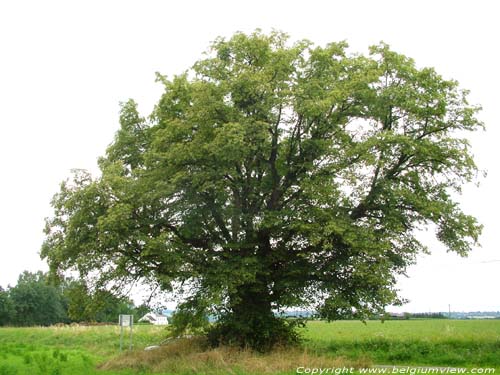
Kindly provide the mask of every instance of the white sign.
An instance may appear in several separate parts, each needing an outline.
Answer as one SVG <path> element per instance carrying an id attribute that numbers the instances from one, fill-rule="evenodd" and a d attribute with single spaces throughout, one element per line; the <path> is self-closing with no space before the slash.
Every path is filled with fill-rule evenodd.
<path id="1" fill-rule="evenodd" d="M 127 315 L 121 314 L 119 315 L 120 335 L 120 352 L 123 348 L 123 343 L 124 327 L 130 327 L 130 339 L 129 350 L 132 350 L 133 324 L 133 315 Z"/>
<path id="2" fill-rule="evenodd" d="M 119 322 L 120 326 L 125 327 L 132 327 L 133 323 L 133 315 L 126 315 L 120 314 L 119 317 Z"/>

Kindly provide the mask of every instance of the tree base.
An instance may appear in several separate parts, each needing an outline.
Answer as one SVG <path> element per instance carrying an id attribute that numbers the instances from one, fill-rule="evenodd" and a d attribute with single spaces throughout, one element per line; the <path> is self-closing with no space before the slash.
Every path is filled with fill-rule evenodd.
<path id="1" fill-rule="evenodd" d="M 286 319 L 277 317 L 272 314 L 262 316 L 250 313 L 241 315 L 229 314 L 223 317 L 209 329 L 207 335 L 209 344 L 213 347 L 224 346 L 235 346 L 243 348 L 248 348 L 262 352 L 267 352 L 277 347 L 290 346 L 294 346 L 300 344 L 302 340 L 300 333 L 295 329 L 299 326 L 304 326 L 304 321 L 296 319 Z"/>

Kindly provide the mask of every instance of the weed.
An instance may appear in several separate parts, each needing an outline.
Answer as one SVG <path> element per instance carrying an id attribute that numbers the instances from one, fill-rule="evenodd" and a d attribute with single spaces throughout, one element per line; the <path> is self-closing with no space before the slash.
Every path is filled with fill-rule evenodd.
<path id="1" fill-rule="evenodd" d="M 23 360 L 24 364 L 29 365 L 33 362 L 33 360 L 32 356 L 28 353 L 26 353 L 25 355 L 24 353 Z"/>

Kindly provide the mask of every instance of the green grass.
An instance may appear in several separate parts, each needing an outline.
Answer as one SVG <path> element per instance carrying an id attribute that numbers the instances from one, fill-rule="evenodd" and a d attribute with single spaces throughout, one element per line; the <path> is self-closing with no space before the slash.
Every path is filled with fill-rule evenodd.
<path id="1" fill-rule="evenodd" d="M 332 323 L 318 322 L 310 322 L 305 332 L 305 337 L 309 340 L 308 345 L 315 348 L 348 358 L 356 358 L 365 357 L 378 364 L 460 366 L 472 367 L 477 366 L 487 366 L 500 368 L 500 320 L 478 320 L 474 321 L 460 320 L 409 320 L 407 321 L 387 321 L 383 323 L 376 321 L 370 321 L 366 323 L 350 321 L 341 321 Z"/>
<path id="2" fill-rule="evenodd" d="M 335 358 L 342 357 L 349 362 L 384 364 L 472 367 L 492 367 L 500 370 L 500 320 L 488 321 L 428 320 L 410 320 L 406 321 L 367 322 L 343 321 L 331 323 L 319 322 L 310 322 L 304 332 L 307 347 L 310 354 L 319 353 L 325 358 Z M 0 328 L 0 375 L 91 375 L 96 374 L 115 375 L 148 374 L 148 367 L 132 366 L 128 369 L 114 370 L 99 370 L 98 366 L 113 358 L 120 364 L 127 354 L 120 354 L 119 345 L 119 328 L 111 326 L 99 327 L 25 328 Z M 135 358 L 143 358 L 141 352 L 145 346 L 157 344 L 166 336 L 165 328 L 150 326 L 135 326 L 134 331 Z M 207 358 L 212 362 L 225 353 L 211 353 Z M 242 357 L 248 363 L 253 360 L 247 355 Z M 214 368 L 213 374 L 227 373 Z M 196 372 L 182 370 L 187 374 Z M 242 375 L 250 373 L 238 371 Z"/>
<path id="3" fill-rule="evenodd" d="M 126 374 L 133 374 L 129 371 L 114 372 L 110 371 L 96 371 L 96 365 L 112 357 L 120 354 L 120 332 L 119 327 L 109 326 L 94 326 L 96 327 L 5 328 L 0 328 L 0 375 L 51 375 Z M 165 335 L 165 328 L 150 326 L 135 326 L 134 331 L 134 347 L 142 349 L 146 346 L 159 343 Z"/>

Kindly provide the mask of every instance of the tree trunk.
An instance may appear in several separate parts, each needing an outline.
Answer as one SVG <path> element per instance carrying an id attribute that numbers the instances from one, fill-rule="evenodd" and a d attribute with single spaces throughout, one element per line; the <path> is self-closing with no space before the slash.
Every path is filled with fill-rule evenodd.
<path id="1" fill-rule="evenodd" d="M 257 283 L 252 283 L 239 287 L 237 293 L 231 297 L 230 310 L 214 326 L 208 334 L 209 340 L 213 346 L 226 345 L 238 346 L 244 348 L 248 347 L 262 352 L 267 351 L 278 345 L 285 345 L 298 342 L 299 338 L 292 325 L 284 319 L 276 316 L 272 310 L 272 305 L 270 295 L 264 285 Z"/>

